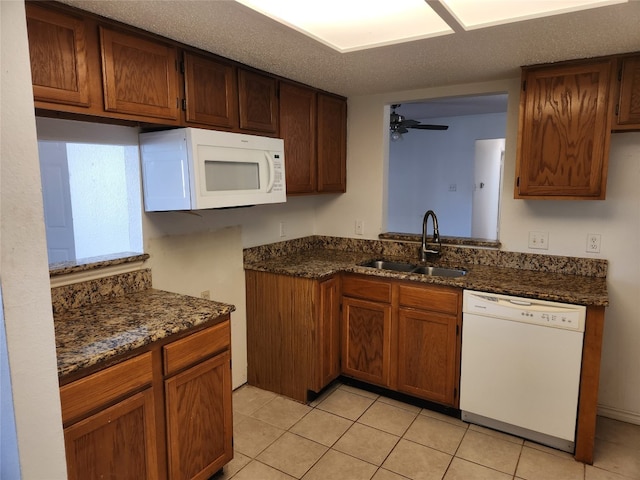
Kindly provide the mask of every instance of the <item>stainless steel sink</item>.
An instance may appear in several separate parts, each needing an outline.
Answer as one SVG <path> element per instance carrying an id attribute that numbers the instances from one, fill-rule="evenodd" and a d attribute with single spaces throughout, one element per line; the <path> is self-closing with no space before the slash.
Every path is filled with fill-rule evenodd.
<path id="1" fill-rule="evenodd" d="M 416 266 L 416 265 L 403 262 L 388 261 L 382 260 L 372 260 L 374 261 L 366 262 L 360 266 L 368 267 L 385 270 L 389 270 L 403 272 L 411 272 Z"/>
<path id="2" fill-rule="evenodd" d="M 366 267 L 400 272 L 413 273 L 432 276 L 454 277 L 458 277 L 466 275 L 466 271 L 461 269 L 457 269 L 441 267 L 428 266 L 424 266 L 403 262 L 380 260 L 374 260 L 361 264 L 361 266 Z"/>
<path id="3" fill-rule="evenodd" d="M 440 267 L 426 266 L 418 266 L 410 273 L 415 273 L 432 276 L 457 277 L 463 276 L 467 273 L 465 270 L 445 268 Z"/>

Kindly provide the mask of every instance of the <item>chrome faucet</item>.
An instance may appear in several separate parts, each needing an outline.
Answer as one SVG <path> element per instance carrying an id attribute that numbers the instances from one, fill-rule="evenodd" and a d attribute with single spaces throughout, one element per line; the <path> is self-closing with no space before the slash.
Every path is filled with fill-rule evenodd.
<path id="1" fill-rule="evenodd" d="M 428 253 L 439 255 L 441 248 L 441 242 L 438 228 L 438 224 L 436 214 L 432 210 L 428 210 L 425 214 L 423 219 L 422 230 L 422 239 L 420 251 L 420 262 L 426 262 Z M 430 216 L 432 218 L 433 226 L 433 235 L 432 242 L 437 244 L 437 249 L 427 248 L 427 223 Z"/>

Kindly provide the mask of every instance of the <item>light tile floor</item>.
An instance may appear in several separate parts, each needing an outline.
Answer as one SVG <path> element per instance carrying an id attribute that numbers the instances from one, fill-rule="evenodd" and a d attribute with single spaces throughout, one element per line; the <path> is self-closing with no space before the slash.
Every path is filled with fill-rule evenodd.
<path id="1" fill-rule="evenodd" d="M 214 480 L 333 480 L 551 480 L 640 480 L 640 426 L 599 417 L 593 467 L 576 462 L 571 455 L 505 434 L 465 423 L 460 420 L 345 385 L 336 385 L 308 406 L 247 385 L 233 392 L 235 457 Z"/>

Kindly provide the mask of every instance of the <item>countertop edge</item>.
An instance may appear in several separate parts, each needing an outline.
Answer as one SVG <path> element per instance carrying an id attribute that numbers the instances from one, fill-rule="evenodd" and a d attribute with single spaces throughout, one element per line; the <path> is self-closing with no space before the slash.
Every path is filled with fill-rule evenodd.
<path id="1" fill-rule="evenodd" d="M 411 281 L 424 284 L 443 285 L 466 289 L 546 300 L 592 306 L 608 306 L 609 302 L 606 287 L 606 278 L 564 274 L 557 274 L 502 267 L 471 265 L 456 265 L 451 267 L 467 269 L 468 275 L 455 278 L 406 273 L 365 267 L 358 265 L 372 259 L 372 255 L 362 254 L 362 260 L 351 264 L 326 260 L 326 264 L 315 259 L 314 268 L 305 270 L 299 261 L 287 266 L 287 256 L 278 257 L 278 264 L 245 262 L 244 266 L 245 270 L 250 270 L 320 280 L 339 273 L 351 273 L 391 279 Z M 583 283 L 590 282 L 600 290 L 596 293 L 577 289 L 569 293 L 543 286 L 535 285 L 530 281 L 519 284 L 512 282 L 507 285 L 499 285 L 484 278 L 499 278 L 506 276 L 513 276 L 522 279 L 529 277 L 538 277 L 539 280 L 554 279 L 555 283 L 572 280 Z M 484 270 L 483 279 L 474 278 L 474 272 Z"/>

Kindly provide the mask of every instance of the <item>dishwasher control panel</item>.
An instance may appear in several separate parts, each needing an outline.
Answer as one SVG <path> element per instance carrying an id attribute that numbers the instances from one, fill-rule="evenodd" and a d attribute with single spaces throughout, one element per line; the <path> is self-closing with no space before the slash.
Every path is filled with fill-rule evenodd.
<path id="1" fill-rule="evenodd" d="M 586 306 L 509 296 L 498 294 L 465 290 L 463 297 L 463 313 L 471 313 L 508 320 L 576 331 L 584 331 L 584 321 L 586 314 Z"/>

